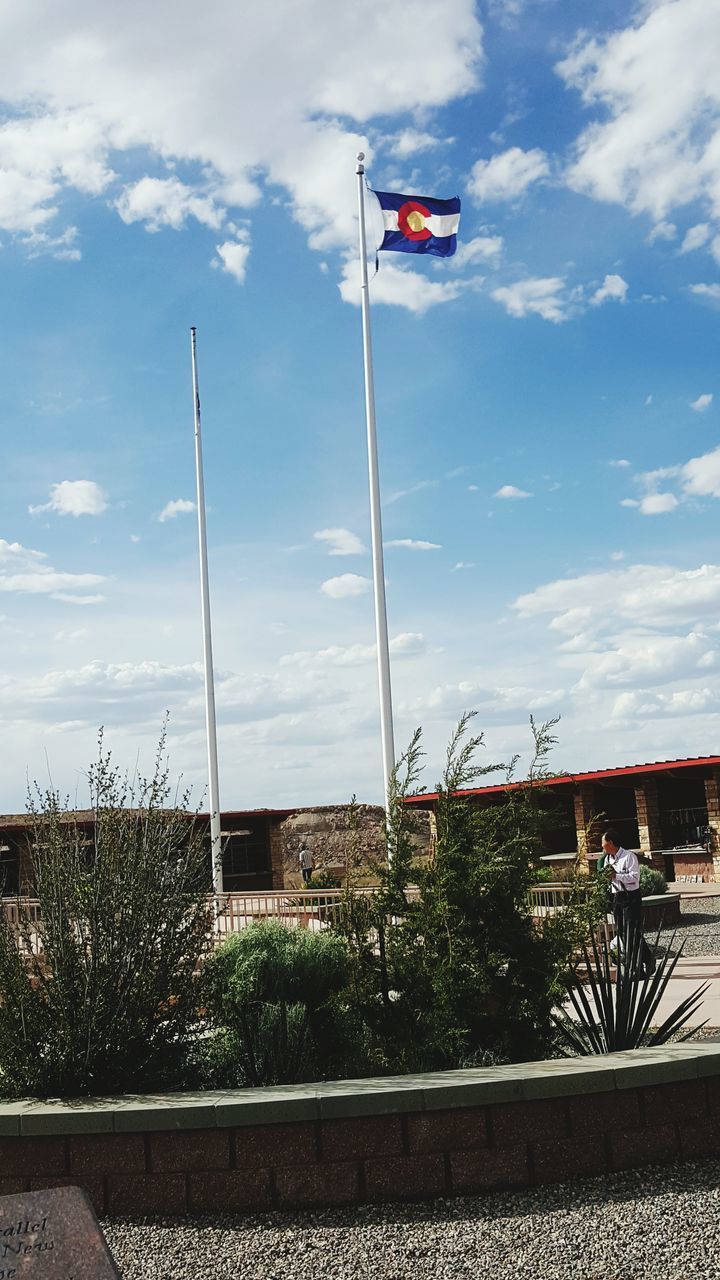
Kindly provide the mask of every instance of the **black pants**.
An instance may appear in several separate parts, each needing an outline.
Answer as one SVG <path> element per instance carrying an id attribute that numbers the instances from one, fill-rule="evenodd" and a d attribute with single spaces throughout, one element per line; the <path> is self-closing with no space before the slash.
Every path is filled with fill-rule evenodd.
<path id="1" fill-rule="evenodd" d="M 303 881 L 305 885 L 309 884 L 312 876 L 312 868 L 302 868 L 302 875 Z"/>
<path id="2" fill-rule="evenodd" d="M 640 972 L 642 976 L 652 973 L 655 967 L 655 959 L 650 949 L 642 937 L 642 897 L 640 889 L 632 890 L 623 889 L 612 895 L 612 910 L 616 933 L 620 941 L 632 951 L 638 931 L 641 936 L 639 955 Z"/>
<path id="3" fill-rule="evenodd" d="M 612 894 L 612 911 L 616 932 L 620 938 L 624 937 L 626 929 L 629 936 L 628 941 L 631 946 L 635 933 L 641 928 L 642 910 L 641 893 L 640 889 L 632 890 L 622 889 Z"/>

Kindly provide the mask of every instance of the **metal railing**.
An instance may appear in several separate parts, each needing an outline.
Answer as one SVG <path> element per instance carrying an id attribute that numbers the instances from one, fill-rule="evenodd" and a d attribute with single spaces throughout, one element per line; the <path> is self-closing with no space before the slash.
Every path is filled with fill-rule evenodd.
<path id="1" fill-rule="evenodd" d="M 267 920 L 275 920 L 291 928 L 303 927 L 315 931 L 321 931 L 339 923 L 346 894 L 342 889 L 310 889 L 306 890 L 266 891 L 246 894 L 234 893 L 214 895 L 209 898 L 216 923 L 215 935 L 218 941 L 230 935 L 240 932 L 251 924 Z M 37 929 L 40 917 L 40 905 L 37 900 L 24 898 L 4 898 L 2 904 L 7 921 L 19 936 L 23 918 L 29 917 L 32 951 L 37 954 L 39 948 Z M 354 896 L 366 898 L 378 893 L 373 886 L 353 889 Z M 419 891 L 414 885 L 406 893 L 410 900 L 417 899 Z"/>
<path id="2" fill-rule="evenodd" d="M 315 931 L 321 931 L 339 923 L 346 894 L 342 889 L 310 889 L 306 890 L 266 891 L 246 894 L 228 893 L 211 897 L 218 940 L 240 932 L 251 924 L 267 920 L 275 920 L 291 928 L 303 927 Z M 541 919 L 553 916 L 565 909 L 574 890 L 564 883 L 548 883 L 530 887 L 527 903 L 534 918 Z M 37 953 L 40 903 L 35 899 L 19 898 L 4 898 L 2 902 L 6 920 L 19 934 L 23 917 L 29 918 L 32 950 Z M 373 886 L 354 889 L 355 897 L 372 897 L 378 890 Z M 409 900 L 417 900 L 420 891 L 415 885 L 408 890 Z"/>
<path id="3" fill-rule="evenodd" d="M 543 918 L 555 915 L 566 907 L 570 898 L 577 891 L 567 884 L 562 882 L 554 883 L 549 882 L 532 886 L 529 891 L 528 898 L 531 914 L 536 918 Z"/>
<path id="4" fill-rule="evenodd" d="M 318 931 L 339 922 L 344 894 L 340 889 L 271 891 L 248 894 L 230 893 L 214 896 L 213 903 L 217 924 L 217 933 L 220 938 L 239 932 L 251 924 L 267 920 L 274 920 L 290 927 L 304 927 Z M 377 890 L 370 888 L 354 890 L 358 896 L 373 895 Z"/>

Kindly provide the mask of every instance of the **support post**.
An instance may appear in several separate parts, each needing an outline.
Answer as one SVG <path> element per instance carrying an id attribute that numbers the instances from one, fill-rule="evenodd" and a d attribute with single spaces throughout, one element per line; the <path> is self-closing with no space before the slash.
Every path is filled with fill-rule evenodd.
<path id="1" fill-rule="evenodd" d="M 373 575 L 380 710 L 385 808 L 389 818 L 391 778 L 395 762 L 391 684 L 380 496 L 371 337 L 365 218 L 364 152 L 357 155 L 357 173 L 361 280 L 361 300 L 369 480 Z"/>
<path id="2" fill-rule="evenodd" d="M 223 894 L 223 882 L 216 723 L 210 607 L 205 504 L 201 432 L 201 416 L 197 368 L 196 327 L 191 327 L 191 343 L 197 500 L 203 643 L 204 672 L 210 813 L 210 827 L 213 891 L 215 895 Z"/>

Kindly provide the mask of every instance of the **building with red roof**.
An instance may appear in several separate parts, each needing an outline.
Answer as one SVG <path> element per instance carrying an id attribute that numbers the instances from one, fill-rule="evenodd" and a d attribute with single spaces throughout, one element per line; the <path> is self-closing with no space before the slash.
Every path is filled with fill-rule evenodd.
<path id="1" fill-rule="evenodd" d="M 544 836 L 548 860 L 567 860 L 582 852 L 590 858 L 598 854 L 603 828 L 612 827 L 618 832 L 623 846 L 641 851 L 672 881 L 681 876 L 698 875 L 705 881 L 720 880 L 720 756 L 706 756 L 624 766 L 549 777 L 533 784 L 543 789 L 541 800 L 552 812 L 551 824 Z M 468 803 L 487 806 L 501 802 L 508 790 L 532 784 L 522 781 L 470 788 L 459 793 Z M 433 810 L 438 800 L 437 792 L 408 797 L 408 805 Z"/>

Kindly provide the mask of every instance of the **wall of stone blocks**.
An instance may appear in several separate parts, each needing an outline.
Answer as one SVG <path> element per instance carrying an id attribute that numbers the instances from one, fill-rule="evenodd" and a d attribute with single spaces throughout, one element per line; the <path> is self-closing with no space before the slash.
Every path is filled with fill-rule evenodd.
<path id="1" fill-rule="evenodd" d="M 711 851 L 713 862 L 713 873 L 715 881 L 720 881 L 720 771 L 714 770 L 711 777 L 705 780 L 705 791 L 708 814 L 708 826 L 710 831 Z"/>
<path id="2" fill-rule="evenodd" d="M 284 851 L 285 887 L 300 887 L 297 853 L 302 838 L 313 854 L 316 870 L 326 870 L 344 881 L 348 864 L 361 876 L 369 871 L 373 863 L 382 862 L 385 855 L 385 813 L 382 807 L 358 803 L 351 811 L 351 805 L 331 805 L 299 810 L 283 821 L 279 829 Z M 432 846 L 434 817 L 429 811 L 414 808 L 410 816 L 414 828 L 411 839 L 418 858 L 427 857 Z"/>
<path id="3" fill-rule="evenodd" d="M 638 827 L 640 852 L 653 855 L 651 859 L 654 868 L 663 871 L 663 857 L 658 851 L 663 848 L 663 841 L 658 786 L 656 780 L 647 780 L 634 788 Z"/>
<path id="4" fill-rule="evenodd" d="M 595 1176 L 672 1160 L 716 1155 L 720 1144 L 720 1048 L 711 1044 L 639 1051 L 596 1058 L 453 1073 L 219 1094 L 193 1095 L 67 1104 L 6 1104 L 0 1107 L 0 1195 L 69 1183 L 87 1190 L 99 1215 L 174 1215 L 189 1212 L 244 1212 L 423 1199 L 518 1188 Z"/>

